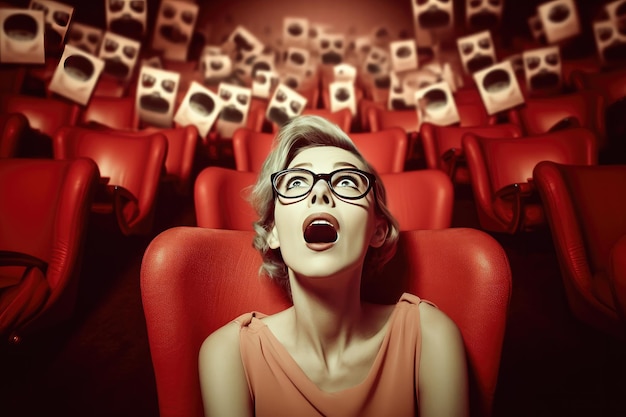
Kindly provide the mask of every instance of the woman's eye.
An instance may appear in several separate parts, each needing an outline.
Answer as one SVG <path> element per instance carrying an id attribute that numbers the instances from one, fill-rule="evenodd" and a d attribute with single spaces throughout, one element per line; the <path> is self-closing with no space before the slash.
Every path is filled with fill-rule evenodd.
<path id="1" fill-rule="evenodd" d="M 337 183 L 336 181 L 336 186 L 339 187 L 356 187 L 356 183 L 358 183 L 351 177 L 346 175 L 338 179 Z"/>
<path id="2" fill-rule="evenodd" d="M 287 186 L 288 189 L 291 189 L 305 186 L 305 181 L 303 177 L 294 177 L 288 181 Z"/>

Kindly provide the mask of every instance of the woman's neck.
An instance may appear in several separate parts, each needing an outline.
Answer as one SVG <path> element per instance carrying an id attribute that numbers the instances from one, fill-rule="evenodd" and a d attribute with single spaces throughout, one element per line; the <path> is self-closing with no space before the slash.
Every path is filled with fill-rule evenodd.
<path id="1" fill-rule="evenodd" d="M 326 352 L 333 352 L 337 353 L 343 351 L 353 338 L 360 335 L 364 312 L 360 297 L 360 270 L 358 275 L 322 278 L 290 278 L 293 301 L 295 343 L 309 345 L 319 354 L 324 356 Z"/>

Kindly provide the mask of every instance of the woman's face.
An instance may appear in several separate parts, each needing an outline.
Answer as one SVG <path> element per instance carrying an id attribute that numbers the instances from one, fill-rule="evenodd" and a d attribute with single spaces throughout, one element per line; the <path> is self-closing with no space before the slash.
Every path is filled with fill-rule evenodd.
<path id="1" fill-rule="evenodd" d="M 303 197 L 293 199 L 277 198 L 275 209 L 275 223 L 268 241 L 272 249 L 280 248 L 283 259 L 290 270 L 298 275 L 310 277 L 325 277 L 348 271 L 359 271 L 369 246 L 379 247 L 384 241 L 387 231 L 387 224 L 384 218 L 380 218 L 375 215 L 375 202 L 373 189 L 365 196 L 356 200 L 341 199 L 332 192 L 327 181 L 320 179 L 314 185 L 310 193 Z M 344 168 L 353 168 L 364 170 L 365 166 L 352 153 L 336 147 L 326 146 L 306 149 L 297 155 L 286 168 L 303 168 L 318 174 L 327 173 Z"/>

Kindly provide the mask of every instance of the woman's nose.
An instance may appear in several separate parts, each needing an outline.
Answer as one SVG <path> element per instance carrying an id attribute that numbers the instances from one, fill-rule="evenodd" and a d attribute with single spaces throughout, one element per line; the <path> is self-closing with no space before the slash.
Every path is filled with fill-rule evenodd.
<path id="1" fill-rule="evenodd" d="M 314 185 L 311 191 L 309 198 L 310 204 L 332 204 L 332 192 L 328 183 L 328 182 L 320 178 Z"/>

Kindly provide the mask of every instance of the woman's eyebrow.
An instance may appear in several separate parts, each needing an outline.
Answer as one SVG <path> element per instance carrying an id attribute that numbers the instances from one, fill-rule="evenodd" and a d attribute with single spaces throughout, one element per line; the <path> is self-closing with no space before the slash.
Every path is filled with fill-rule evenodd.
<path id="1" fill-rule="evenodd" d="M 357 166 L 351 163 L 343 161 L 341 161 L 333 164 L 333 168 L 335 169 L 340 168 L 350 168 L 359 169 Z M 290 167 L 290 169 L 306 167 L 310 168 L 312 167 L 312 163 L 308 162 L 302 162 Z"/>
<path id="2" fill-rule="evenodd" d="M 344 167 L 357 169 L 359 168 L 355 165 L 347 162 L 338 162 L 333 165 L 333 169 L 334 168 Z"/>
<path id="3" fill-rule="evenodd" d="M 304 162 L 297 164 L 291 167 L 290 169 L 296 168 L 307 167 L 311 167 L 312 165 L 311 163 L 307 162 Z"/>

